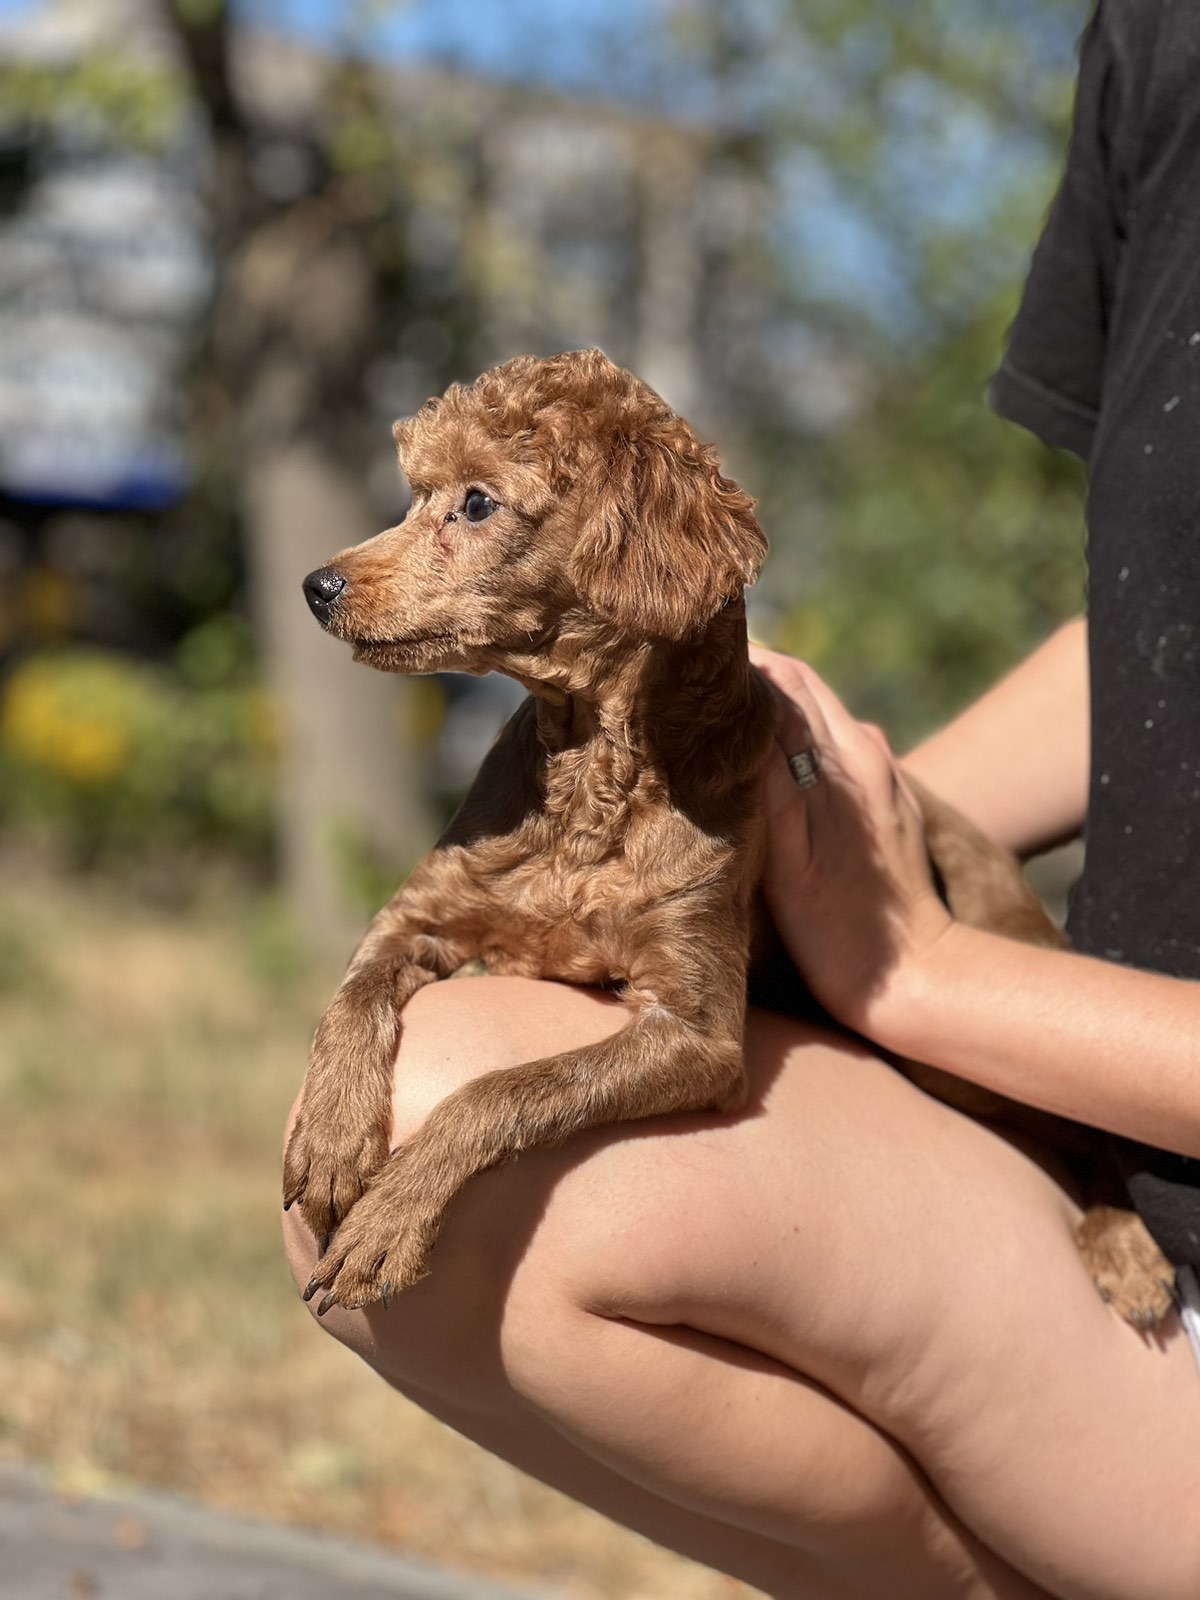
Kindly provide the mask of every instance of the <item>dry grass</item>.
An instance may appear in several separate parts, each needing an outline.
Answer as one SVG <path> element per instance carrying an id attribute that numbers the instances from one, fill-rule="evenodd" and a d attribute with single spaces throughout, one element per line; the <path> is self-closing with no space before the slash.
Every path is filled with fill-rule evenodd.
<path id="1" fill-rule="evenodd" d="M 82 1491 L 136 1482 L 166 1486 L 223 1507 L 383 1539 L 417 1554 L 590 1598 L 724 1600 L 750 1593 L 731 1581 L 673 1558 L 519 1475 L 387 1392 L 363 1366 L 312 1328 L 284 1268 L 278 1243 L 278 1140 L 317 1012 L 335 977 L 302 972 L 267 910 L 236 901 L 184 918 L 133 906 L 112 892 L 65 885 L 7 860 L 0 880 L 0 1115 L 5 1132 L 0 1203 L 12 1226 L 0 1262 L 0 1453 L 47 1464 L 62 1485 Z"/>

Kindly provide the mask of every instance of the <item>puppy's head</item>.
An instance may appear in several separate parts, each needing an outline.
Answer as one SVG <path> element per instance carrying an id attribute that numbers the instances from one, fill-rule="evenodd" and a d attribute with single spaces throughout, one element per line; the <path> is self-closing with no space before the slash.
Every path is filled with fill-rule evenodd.
<path id="1" fill-rule="evenodd" d="M 591 622 L 634 639 L 683 639 L 696 634 L 756 576 L 766 547 L 748 496 L 720 473 L 715 456 L 651 389 L 594 350 L 541 359 L 522 357 L 483 374 L 471 387 L 455 386 L 394 428 L 401 464 L 414 495 L 403 523 L 340 555 L 304 582 L 310 606 L 325 627 L 354 644 L 357 657 L 381 668 L 411 672 L 504 669 L 508 659 L 552 651 L 561 629 L 577 634 Z"/>

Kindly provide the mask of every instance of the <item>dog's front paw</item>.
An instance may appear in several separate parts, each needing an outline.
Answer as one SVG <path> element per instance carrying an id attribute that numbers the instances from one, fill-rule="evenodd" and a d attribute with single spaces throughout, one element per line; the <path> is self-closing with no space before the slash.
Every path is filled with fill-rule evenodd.
<path id="1" fill-rule="evenodd" d="M 437 1219 L 427 1214 L 413 1214 L 380 1189 L 368 1194 L 339 1228 L 331 1245 L 318 1263 L 303 1296 L 307 1303 L 322 1290 L 326 1291 L 316 1310 L 320 1316 L 336 1305 L 353 1310 L 379 1302 L 389 1307 L 392 1295 L 406 1289 L 428 1274 L 428 1260 L 437 1232 Z"/>
<path id="2" fill-rule="evenodd" d="M 1102 1298 L 1127 1322 L 1142 1332 L 1157 1326 L 1172 1308 L 1174 1271 L 1136 1213 L 1099 1205 L 1090 1209 L 1078 1226 L 1076 1237 L 1080 1252 Z"/>
<path id="3" fill-rule="evenodd" d="M 388 1132 L 382 1122 L 364 1129 L 344 1128 L 317 1119 L 302 1105 L 289 1139 L 284 1161 L 283 1198 L 285 1210 L 298 1203 L 303 1218 L 324 1251 L 330 1237 L 364 1195 L 369 1182 L 388 1157 Z"/>

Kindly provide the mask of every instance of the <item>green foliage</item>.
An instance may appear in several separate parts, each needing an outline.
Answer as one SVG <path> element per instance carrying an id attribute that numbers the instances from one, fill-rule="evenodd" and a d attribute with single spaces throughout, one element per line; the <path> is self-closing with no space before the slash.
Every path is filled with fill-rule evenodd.
<path id="1" fill-rule="evenodd" d="M 847 695 L 858 711 L 884 724 L 904 744 L 941 722 L 1041 640 L 1056 623 L 1083 609 L 1082 467 L 1072 457 L 1050 450 L 989 411 L 982 390 L 1000 351 L 1005 314 L 995 307 L 954 339 L 888 373 L 867 416 L 805 457 L 821 507 L 812 583 L 802 602 L 787 609 L 776 638 L 781 645 L 811 657 Z"/>
<path id="2" fill-rule="evenodd" d="M 47 65 L 39 61 L 11 61 L 0 65 L 0 101 L 7 121 L 18 119 L 35 127 L 82 125 L 128 147 L 150 150 L 160 149 L 178 127 L 186 103 L 174 75 L 126 57 L 116 51 L 100 51 L 64 65 Z"/>
<path id="3" fill-rule="evenodd" d="M 1006 9 L 978 0 L 770 0 L 762 7 L 731 0 L 703 0 L 689 11 L 711 25 L 691 37 L 732 106 L 756 105 L 760 136 L 751 158 L 782 183 L 797 162 L 827 209 L 833 195 L 855 247 L 829 242 L 798 206 L 777 261 L 780 310 L 814 333 L 832 369 L 849 372 L 860 393 L 846 420 L 825 432 L 801 436 L 762 407 L 751 415 L 744 454 L 776 552 L 765 583 L 779 615 L 773 642 L 812 658 L 862 714 L 882 722 L 901 745 L 945 719 L 1084 603 L 1082 471 L 1075 459 L 1050 451 L 989 412 L 983 389 L 999 361 L 1025 267 L 1061 163 L 1070 102 L 1072 43 L 1086 20 L 1087 0 L 1017 0 Z"/>
<path id="4" fill-rule="evenodd" d="M 81 645 L 31 654 L 10 676 L 0 708 L 0 825 L 54 839 L 80 865 L 127 863 L 142 857 L 175 853 L 182 859 L 229 855 L 258 867 L 269 861 L 272 822 L 273 732 L 269 705 L 249 677 L 238 623 L 217 616 L 184 639 L 175 672 Z"/>
<path id="5" fill-rule="evenodd" d="M 0 901 L 0 999 L 13 995 L 37 996 L 44 999 L 53 997 L 54 989 L 39 949 L 5 899 Z"/>
<path id="6" fill-rule="evenodd" d="M 282 898 L 267 891 L 251 897 L 242 906 L 241 937 L 247 975 L 273 996 L 295 998 L 307 992 L 307 981 L 311 976 L 311 959 L 294 916 Z"/>
<path id="7" fill-rule="evenodd" d="M 213 22 L 225 8 L 225 0 L 170 0 L 171 7 L 185 25 L 200 26 Z"/>

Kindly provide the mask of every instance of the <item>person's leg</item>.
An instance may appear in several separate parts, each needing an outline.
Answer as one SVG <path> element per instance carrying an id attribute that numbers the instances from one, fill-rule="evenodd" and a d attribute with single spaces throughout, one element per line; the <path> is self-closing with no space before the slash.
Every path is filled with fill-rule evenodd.
<path id="1" fill-rule="evenodd" d="M 587 1275 L 541 1253 L 549 1237 L 538 1222 L 556 1181 L 535 1156 L 521 1161 L 523 1183 L 512 1193 L 515 1171 L 483 1175 L 462 1196 L 436 1250 L 433 1274 L 385 1311 L 329 1312 L 321 1322 L 416 1403 L 494 1453 L 655 1541 L 790 1600 L 1039 1600 L 1044 1595 L 958 1526 L 902 1450 L 820 1387 L 735 1341 L 594 1309 L 580 1301 Z M 498 984 L 456 990 L 453 1048 L 448 1048 L 440 1005 L 410 1010 L 397 1097 L 396 1130 L 415 1128 L 430 1105 L 473 1071 L 506 1064 L 505 1024 L 519 1029 L 525 1046 L 553 1050 L 562 1037 L 599 1037 L 621 1013 L 573 990 Z M 285 1216 L 285 1239 L 297 1286 L 304 1284 L 316 1258 L 316 1244 L 294 1211 Z M 515 1003 L 515 1011 L 477 1003 L 501 993 Z M 552 1350 L 550 1361 L 538 1349 L 544 1335 Z"/>
<path id="2" fill-rule="evenodd" d="M 455 1207 L 429 1278 L 392 1308 L 331 1323 L 389 1379 L 483 1443 L 637 1527 L 779 1594 L 1029 1596 L 1037 1592 L 965 1534 L 942 1500 L 1053 1593 L 1131 1599 L 1196 1594 L 1197 1533 L 1187 1528 L 1200 1494 L 1191 1442 L 1200 1412 L 1200 1383 L 1174 1337 L 1158 1355 L 1100 1306 L 1071 1253 L 1071 1206 L 1036 1169 L 991 1136 L 929 1101 L 869 1057 L 767 1017 L 753 1020 L 747 1049 L 760 1097 L 748 1114 L 613 1129 L 474 1181 Z M 592 1037 L 621 1022 L 621 1013 L 584 994 L 505 979 L 429 988 L 408 1008 L 396 1124 L 406 1130 L 461 1077 Z M 294 1269 L 304 1282 L 313 1247 L 292 1223 Z"/>
<path id="3" fill-rule="evenodd" d="M 330 1312 L 322 1322 L 415 1402 L 488 1449 L 661 1544 L 740 1577 L 773 1596 L 835 1600 L 1037 1600 L 1042 1594 L 959 1527 L 902 1450 L 818 1386 L 735 1341 L 595 1311 L 577 1296 L 583 1277 L 540 1255 L 548 1236 L 537 1222 L 555 1184 L 552 1155 L 476 1180 L 462 1196 L 436 1250 L 434 1273 L 386 1311 Z M 574 989 L 501 981 L 443 987 L 435 1005 L 410 1004 L 394 1113 L 396 1138 L 416 1127 L 432 1104 L 473 1073 L 506 1064 L 526 1053 L 600 1037 L 623 1020 L 621 1008 Z M 294 1211 L 284 1218 L 287 1248 L 298 1286 L 308 1281 L 316 1246 Z M 557 1359 L 544 1363 L 527 1339 L 533 1325 L 543 1328 Z M 561 1404 L 540 1392 L 545 1378 L 562 1387 Z M 591 1414 L 596 1401 L 610 1423 L 597 1430 Z M 513 1383 L 513 1373 L 528 1368 L 532 1383 Z"/>

